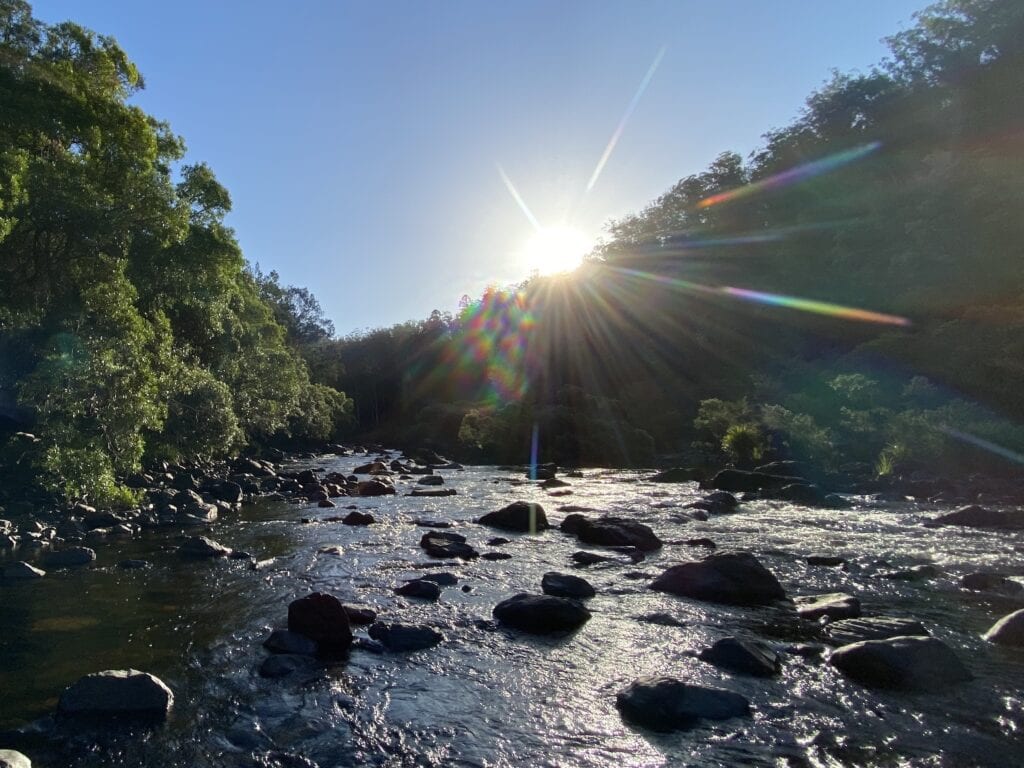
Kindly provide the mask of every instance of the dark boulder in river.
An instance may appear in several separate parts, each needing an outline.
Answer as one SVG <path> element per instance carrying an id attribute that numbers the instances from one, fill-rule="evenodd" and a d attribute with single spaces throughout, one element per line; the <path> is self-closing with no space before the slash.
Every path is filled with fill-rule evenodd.
<path id="1" fill-rule="evenodd" d="M 689 468 L 678 467 L 664 470 L 648 478 L 651 482 L 670 483 L 682 483 L 702 480 L 704 475 L 700 470 Z"/>
<path id="2" fill-rule="evenodd" d="M 429 627 L 391 623 L 377 622 L 370 627 L 368 631 L 370 637 L 379 642 L 389 651 L 398 652 L 410 652 L 430 648 L 437 645 L 443 640 L 443 636 L 435 630 Z"/>
<path id="3" fill-rule="evenodd" d="M 580 541 L 588 544 L 611 547 L 629 546 L 642 551 L 653 551 L 662 548 L 662 542 L 649 526 L 627 518 L 612 516 L 603 516 L 594 520 L 589 519 L 580 514 L 572 513 L 565 518 L 560 527 L 562 531 L 577 535 Z"/>
<path id="4" fill-rule="evenodd" d="M 764 643 L 739 639 L 734 637 L 728 637 L 715 642 L 712 646 L 703 650 L 698 656 L 701 660 L 723 669 L 740 674 L 762 677 L 770 677 L 779 673 L 781 666 L 778 655 Z"/>
<path id="5" fill-rule="evenodd" d="M 685 729 L 695 726 L 701 719 L 720 720 L 750 715 L 749 701 L 738 694 L 723 690 L 692 685 L 670 677 L 647 677 L 636 680 L 616 695 L 616 706 L 627 720 L 656 731 L 668 731 Z"/>
<path id="6" fill-rule="evenodd" d="M 459 558 L 465 560 L 478 558 L 479 554 L 473 547 L 467 544 L 464 536 L 443 531 L 433 531 L 422 535 L 420 545 L 430 557 L 441 558 Z"/>
<path id="7" fill-rule="evenodd" d="M 591 618 L 591 613 L 579 603 L 570 599 L 546 595 L 535 595 L 520 593 L 496 605 L 493 610 L 494 617 L 504 624 L 526 632 L 541 634 L 572 630 L 581 626 Z"/>
<path id="8" fill-rule="evenodd" d="M 231 554 L 232 550 L 208 538 L 196 536 L 188 538 L 179 548 L 178 551 L 181 556 L 192 559 L 201 559 L 225 557 Z"/>
<path id="9" fill-rule="evenodd" d="M 85 547 L 73 547 L 66 549 L 52 552 L 43 557 L 43 564 L 49 568 L 72 567 L 86 565 L 96 560 L 96 554 L 93 549 Z"/>
<path id="10" fill-rule="evenodd" d="M 940 516 L 926 524 L 930 527 L 945 526 L 957 526 L 1007 529 L 1013 530 L 1024 529 L 1024 512 L 1017 511 L 1012 512 L 988 509 L 977 505 L 971 505 Z"/>
<path id="11" fill-rule="evenodd" d="M 685 563 L 671 567 L 649 585 L 654 590 L 707 601 L 738 605 L 761 605 L 785 598 L 785 592 L 775 576 L 748 552 L 724 552 L 710 555 L 699 561 Z"/>
<path id="12" fill-rule="evenodd" d="M 752 492 L 764 489 L 775 489 L 794 484 L 810 484 L 805 480 L 789 476 L 777 475 L 733 469 L 724 469 L 715 474 L 710 483 L 710 487 L 720 490 L 735 492 Z"/>
<path id="13" fill-rule="evenodd" d="M 352 632 L 347 612 L 337 598 L 329 594 L 315 592 L 291 602 L 288 608 L 288 630 L 303 635 L 316 643 L 321 653 L 335 654 L 346 651 L 352 642 Z"/>
<path id="14" fill-rule="evenodd" d="M 542 591 L 546 594 L 560 597 L 577 598 L 589 598 L 595 596 L 596 592 L 592 585 L 584 579 L 573 575 L 560 573 L 551 571 L 544 574 L 542 578 Z"/>
<path id="15" fill-rule="evenodd" d="M 102 671 L 85 676 L 64 690 L 60 697 L 58 707 L 61 714 L 94 718 L 128 718 L 165 719 L 172 705 L 174 698 L 172 692 L 163 682 L 153 675 L 133 669 Z"/>
<path id="16" fill-rule="evenodd" d="M 1020 647 L 1024 647 L 1024 609 L 1020 609 L 1002 618 L 985 633 L 984 638 L 997 644 Z"/>
<path id="17" fill-rule="evenodd" d="M 868 640 L 841 647 L 832 654 L 829 661 L 846 676 L 868 687 L 908 690 L 936 690 L 971 679 L 970 673 L 951 649 L 941 641 L 931 637 L 899 636 L 881 640 Z"/>
<path id="18" fill-rule="evenodd" d="M 551 527 L 547 519 L 545 511 L 541 505 L 523 501 L 517 501 L 501 509 L 485 514 L 476 521 L 480 524 L 500 529 L 526 533 L 533 533 L 546 530 Z"/>

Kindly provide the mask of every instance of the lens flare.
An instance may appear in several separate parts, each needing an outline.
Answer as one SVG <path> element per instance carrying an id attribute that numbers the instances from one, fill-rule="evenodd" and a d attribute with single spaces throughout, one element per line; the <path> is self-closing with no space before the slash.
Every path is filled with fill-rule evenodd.
<path id="1" fill-rule="evenodd" d="M 777 189 L 799 183 L 832 171 L 856 161 L 878 150 L 882 142 L 874 141 L 867 144 L 841 151 L 815 161 L 803 164 L 742 187 L 708 197 L 701 201 L 697 207 L 702 209 L 748 197 L 764 191 Z"/>

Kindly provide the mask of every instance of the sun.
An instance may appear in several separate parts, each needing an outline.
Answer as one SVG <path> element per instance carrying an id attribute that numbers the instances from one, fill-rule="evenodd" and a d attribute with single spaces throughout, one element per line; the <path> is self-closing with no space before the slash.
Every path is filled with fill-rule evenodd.
<path id="1" fill-rule="evenodd" d="M 520 260 L 530 273 L 536 272 L 542 275 L 551 275 L 570 272 L 576 269 L 594 246 L 594 241 L 578 229 L 565 225 L 538 228 L 520 251 Z"/>

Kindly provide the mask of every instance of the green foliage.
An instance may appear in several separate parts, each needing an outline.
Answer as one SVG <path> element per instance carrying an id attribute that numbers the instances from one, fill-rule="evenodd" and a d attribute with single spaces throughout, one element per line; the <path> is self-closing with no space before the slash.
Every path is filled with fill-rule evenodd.
<path id="1" fill-rule="evenodd" d="M 738 466 L 750 466 L 757 460 L 761 459 L 766 449 L 766 439 L 760 427 L 755 424 L 743 423 L 730 426 L 722 439 L 722 450 L 729 455 Z"/>

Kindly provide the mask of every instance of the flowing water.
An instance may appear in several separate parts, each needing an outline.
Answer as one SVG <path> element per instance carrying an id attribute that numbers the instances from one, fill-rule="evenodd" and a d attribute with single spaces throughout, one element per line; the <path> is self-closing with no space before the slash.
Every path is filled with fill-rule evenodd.
<path id="1" fill-rule="evenodd" d="M 813 510 L 775 502 L 748 502 L 739 512 L 702 522 L 690 520 L 682 506 L 702 495 L 693 484 L 669 485 L 646 482 L 647 472 L 589 470 L 572 482 L 571 495 L 553 497 L 515 473 L 479 467 L 441 473 L 459 495 L 445 498 L 384 497 L 338 500 L 373 513 L 378 523 L 368 527 L 299 522 L 342 512 L 267 500 L 222 518 L 207 534 L 260 560 L 255 570 L 245 561 L 183 561 L 174 554 L 181 532 L 162 531 L 100 545 L 94 567 L 52 571 L 42 580 L 0 586 L 0 747 L 19 747 L 39 766 L 309 766 L 565 766 L 673 766 L 1024 765 L 1024 652 L 992 646 L 979 637 L 998 617 L 1022 606 L 1009 598 L 966 592 L 957 583 L 963 573 L 986 570 L 1021 574 L 1024 534 L 921 526 L 940 507 L 855 500 L 849 511 Z M 782 675 L 770 680 L 729 674 L 694 658 L 693 653 L 728 635 L 760 638 L 781 648 L 809 636 L 790 611 L 780 608 L 734 608 L 650 592 L 646 581 L 670 565 L 707 554 L 684 541 L 707 536 L 723 548 L 748 549 L 776 574 L 790 595 L 838 591 L 859 595 L 866 615 L 913 617 L 954 648 L 975 679 L 937 694 L 878 693 L 848 681 L 824 661 L 785 654 Z M 268 681 L 255 671 L 267 654 L 260 644 L 273 627 L 285 626 L 288 601 L 317 589 L 375 608 L 383 620 L 432 625 L 445 634 L 441 646 L 410 654 L 375 654 L 363 649 L 317 673 Z M 530 537 L 476 526 L 472 519 L 517 499 L 540 501 L 556 526 L 566 503 L 633 517 L 651 526 L 667 545 L 640 563 L 619 562 L 572 570 L 571 553 L 588 547 L 555 529 Z M 128 666 L 154 673 L 171 687 L 176 697 L 170 721 L 155 728 L 76 729 L 48 718 L 62 689 L 85 673 Z M 637 677 L 655 672 L 738 692 L 750 699 L 754 716 L 659 735 L 624 723 L 615 707 L 615 693 Z M 490 625 L 493 605 L 520 591 L 538 592 L 543 572 L 576 572 L 597 587 L 590 621 L 569 637 L 534 637 Z M 413 522 L 423 517 L 448 521 L 482 552 L 492 536 L 507 536 L 509 560 L 430 564 L 417 542 L 426 530 Z M 431 570 L 455 572 L 460 581 L 433 604 L 394 596 L 391 588 Z M 874 575 L 880 559 L 896 567 L 932 561 L 943 573 L 924 583 L 888 581 Z M 849 569 L 807 566 L 803 557 L 816 551 L 845 555 Z M 348 473 L 363 457 L 331 458 L 314 466 Z M 654 612 L 670 613 L 684 626 L 665 626 L 637 620 Z M 115 565 L 125 558 L 147 558 L 151 568 L 124 571 Z"/>

